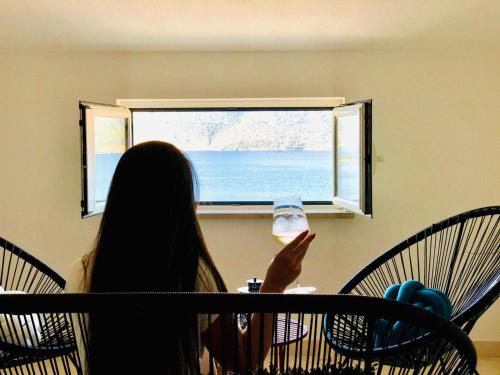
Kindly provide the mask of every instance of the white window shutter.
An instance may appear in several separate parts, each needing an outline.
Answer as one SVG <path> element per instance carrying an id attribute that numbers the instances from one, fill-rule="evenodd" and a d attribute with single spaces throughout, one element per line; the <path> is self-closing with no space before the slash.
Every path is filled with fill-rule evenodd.
<path id="1" fill-rule="evenodd" d="M 82 178 L 82 197 L 81 202 L 82 218 L 102 213 L 104 209 L 107 192 L 107 188 L 103 189 L 102 182 L 96 180 L 96 168 L 100 168 L 98 159 L 107 153 L 115 155 L 116 162 L 121 155 L 130 147 L 131 133 L 130 129 L 131 117 L 130 111 L 124 107 L 88 102 L 79 102 L 80 113 Z M 110 181 L 114 172 L 114 168 L 108 168 L 98 175 L 105 181 Z"/>
<path id="2" fill-rule="evenodd" d="M 333 145 L 334 149 L 333 156 L 334 173 L 333 188 L 333 204 L 337 206 L 358 214 L 372 216 L 372 155 L 371 146 L 372 125 L 371 117 L 372 105 L 371 100 L 347 104 L 333 108 Z"/>

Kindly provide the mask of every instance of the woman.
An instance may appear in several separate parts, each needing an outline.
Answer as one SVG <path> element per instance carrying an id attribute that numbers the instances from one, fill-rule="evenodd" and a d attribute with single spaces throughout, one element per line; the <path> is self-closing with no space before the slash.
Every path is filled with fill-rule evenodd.
<path id="1" fill-rule="evenodd" d="M 68 292 L 121 292 L 126 291 L 227 292 L 227 288 L 206 247 L 196 216 L 195 186 L 194 171 L 188 159 L 174 145 L 154 141 L 136 145 L 124 153 L 117 166 L 110 187 L 94 249 L 77 263 L 70 272 L 67 288 Z M 171 316 L 150 317 L 137 324 L 138 316 L 130 316 L 125 312 L 119 316 L 90 316 L 90 349 L 88 367 L 91 373 L 144 373 L 167 374 L 195 373 L 198 366 L 198 353 L 194 347 L 199 331 L 203 343 L 217 359 L 226 361 L 235 371 L 244 368 L 247 360 L 254 366 L 258 347 L 252 347 L 251 358 L 245 358 L 245 353 L 239 353 L 237 361 L 225 347 L 220 333 L 230 322 L 220 316 L 209 325 L 206 319 L 175 315 L 175 308 Z M 261 291 L 281 293 L 300 274 L 301 262 L 314 235 L 304 232 L 275 256 L 268 269 Z M 266 315 L 264 319 L 252 318 L 252 334 L 257 335 L 263 322 L 265 353 L 269 349 L 271 338 L 271 318 Z M 248 332 L 242 331 L 236 333 L 240 348 L 244 347 Z M 169 318 L 171 324 L 162 324 Z"/>

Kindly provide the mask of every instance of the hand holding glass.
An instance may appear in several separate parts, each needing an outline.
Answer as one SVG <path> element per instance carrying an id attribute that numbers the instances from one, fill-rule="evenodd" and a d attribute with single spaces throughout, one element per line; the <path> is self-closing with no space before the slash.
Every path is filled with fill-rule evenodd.
<path id="1" fill-rule="evenodd" d="M 292 196 L 274 199 L 273 224 L 272 232 L 274 239 L 284 245 L 287 245 L 301 233 L 309 229 L 307 218 L 305 214 L 300 196 Z M 301 288 L 299 284 L 299 278 L 297 278 L 297 287 L 293 290 L 297 293 L 310 293 L 312 288 Z"/>

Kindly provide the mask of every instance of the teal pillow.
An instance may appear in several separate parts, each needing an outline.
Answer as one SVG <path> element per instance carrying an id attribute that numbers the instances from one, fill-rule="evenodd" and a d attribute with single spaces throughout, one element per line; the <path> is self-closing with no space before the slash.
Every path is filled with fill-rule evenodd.
<path id="1" fill-rule="evenodd" d="M 389 287 L 384 294 L 384 298 L 407 303 L 437 314 L 446 319 L 450 319 L 452 314 L 452 305 L 448 297 L 442 291 L 432 288 L 427 288 L 420 282 L 413 280 L 409 280 L 401 284 L 396 284 Z M 375 337 L 375 347 L 390 346 L 399 344 L 425 334 L 424 330 L 409 325 L 400 321 L 392 322 L 382 319 L 377 322 Z"/>

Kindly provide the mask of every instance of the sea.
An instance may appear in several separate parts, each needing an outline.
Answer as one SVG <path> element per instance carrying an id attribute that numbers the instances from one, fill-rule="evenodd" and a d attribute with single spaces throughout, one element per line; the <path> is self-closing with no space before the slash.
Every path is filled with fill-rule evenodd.
<path id="1" fill-rule="evenodd" d="M 195 151 L 185 153 L 192 163 L 199 180 L 199 201 L 206 202 L 248 202 L 271 201 L 279 197 L 294 195 L 299 195 L 303 201 L 331 201 L 333 193 L 333 164 L 332 153 L 328 151 Z M 105 201 L 111 179 L 121 154 L 97 154 L 95 162 L 96 201 Z"/>

